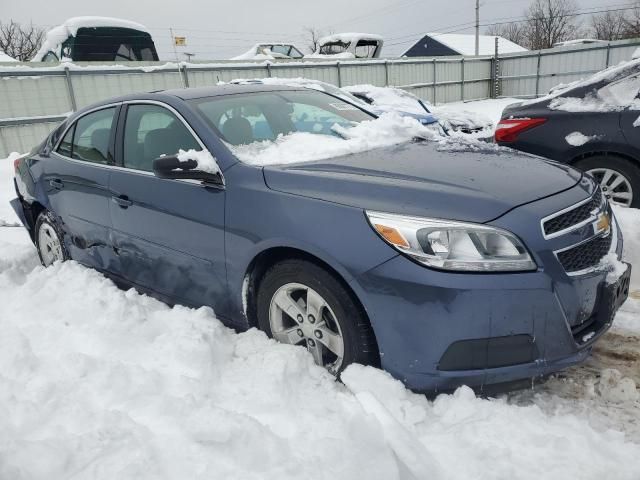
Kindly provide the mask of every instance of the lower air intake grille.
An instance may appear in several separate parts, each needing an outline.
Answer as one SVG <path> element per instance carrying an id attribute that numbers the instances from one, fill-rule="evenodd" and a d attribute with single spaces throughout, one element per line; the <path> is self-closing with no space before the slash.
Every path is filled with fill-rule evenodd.
<path id="1" fill-rule="evenodd" d="M 610 250 L 613 235 L 609 234 L 608 235 L 595 237 L 575 247 L 557 253 L 557 257 L 567 273 L 577 272 L 583 270 L 596 266 L 600 261 Z"/>

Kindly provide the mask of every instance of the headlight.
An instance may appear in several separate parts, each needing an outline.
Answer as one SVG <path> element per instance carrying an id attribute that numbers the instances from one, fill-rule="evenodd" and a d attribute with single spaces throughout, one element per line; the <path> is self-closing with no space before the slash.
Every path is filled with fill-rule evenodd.
<path id="1" fill-rule="evenodd" d="M 493 227 L 478 224 L 437 219 L 405 216 L 369 211 L 366 214 L 371 225 L 381 238 L 400 252 L 427 266 L 445 270 L 485 272 L 514 271 L 531 271 L 537 268 L 535 263 L 520 240 L 510 232 Z"/>

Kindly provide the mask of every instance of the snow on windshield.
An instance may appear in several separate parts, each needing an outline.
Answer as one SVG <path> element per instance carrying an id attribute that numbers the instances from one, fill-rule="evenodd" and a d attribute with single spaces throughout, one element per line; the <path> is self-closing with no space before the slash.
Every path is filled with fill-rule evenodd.
<path id="1" fill-rule="evenodd" d="M 440 139 L 439 135 L 433 130 L 424 126 L 416 120 L 408 117 L 403 117 L 395 113 L 386 113 L 374 120 L 364 121 L 350 128 L 346 128 L 336 124 L 331 128 L 338 136 L 318 134 L 306 132 L 296 132 L 286 135 L 280 135 L 273 141 L 264 141 L 256 142 L 246 145 L 228 145 L 234 154 L 245 163 L 262 166 L 267 165 L 305 162 L 325 159 L 408 142 L 417 137 L 428 139 Z"/>

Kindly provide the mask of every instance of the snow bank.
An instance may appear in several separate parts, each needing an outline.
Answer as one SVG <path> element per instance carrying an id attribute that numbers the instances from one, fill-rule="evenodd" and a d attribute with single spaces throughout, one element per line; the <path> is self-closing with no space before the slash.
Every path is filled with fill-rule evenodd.
<path id="1" fill-rule="evenodd" d="M 0 49 L 0 62 L 15 62 L 19 61 L 17 60 L 12 57 L 11 57 L 2 51 Z"/>
<path id="2" fill-rule="evenodd" d="M 212 478 L 279 480 L 306 478 L 334 480 L 339 478 L 408 479 L 528 479 L 605 478 L 614 474 L 618 480 L 638 479 L 640 448 L 615 431 L 596 431 L 576 415 L 545 413 L 536 406 L 515 407 L 506 400 L 480 400 L 466 387 L 451 395 L 441 395 L 433 402 L 410 392 L 383 371 L 355 365 L 346 369 L 343 387 L 314 363 L 304 348 L 277 344 L 255 329 L 239 335 L 219 324 L 210 309 L 171 308 L 132 291 L 123 292 L 97 273 L 70 262 L 45 269 L 36 266 L 33 249 L 7 249 L 3 234 L 0 238 L 0 374 L 0 478 L 21 479 L 81 478 L 102 479 Z"/>
<path id="3" fill-rule="evenodd" d="M 14 168 L 13 163 L 15 159 L 22 155 L 16 152 L 12 152 L 7 158 L 0 158 L 0 227 L 10 225 L 8 226 L 22 225 L 9 202 L 16 197 L 16 194 L 13 180 L 14 176 Z"/>
<path id="4" fill-rule="evenodd" d="M 565 137 L 566 142 L 570 145 L 575 146 L 581 146 L 585 144 L 591 140 L 598 138 L 597 135 L 587 136 L 581 133 L 576 131 L 569 134 Z"/>
<path id="5" fill-rule="evenodd" d="M 297 132 L 287 135 L 279 135 L 275 141 L 254 142 L 248 145 L 228 146 L 239 159 L 249 164 L 258 165 L 286 164 L 319 160 L 407 142 L 417 137 L 429 139 L 437 139 L 436 133 L 420 124 L 417 120 L 407 117 L 403 117 L 395 113 L 385 113 L 377 119 L 362 122 L 350 128 L 346 128 L 334 125 L 333 130 L 341 136 L 322 135 L 304 132 Z"/>

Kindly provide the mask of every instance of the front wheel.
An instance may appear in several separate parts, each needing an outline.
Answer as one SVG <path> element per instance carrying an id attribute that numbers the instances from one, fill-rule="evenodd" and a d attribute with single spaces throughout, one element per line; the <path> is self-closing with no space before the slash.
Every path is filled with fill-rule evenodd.
<path id="1" fill-rule="evenodd" d="M 36 221 L 34 240 L 42 265 L 47 267 L 58 261 L 65 261 L 70 258 L 64 244 L 61 231 L 53 215 L 49 212 L 43 211 L 38 217 Z"/>
<path id="2" fill-rule="evenodd" d="M 580 160 L 574 164 L 575 167 L 592 175 L 600 185 L 604 195 L 612 202 L 620 205 L 639 208 L 640 206 L 640 167 L 628 160 L 620 157 L 599 155 Z"/>
<path id="3" fill-rule="evenodd" d="M 379 358 L 377 344 L 370 324 L 362 308 L 355 300 L 339 279 L 326 270 L 315 264 L 304 260 L 292 259 L 280 262 L 268 270 L 259 285 L 257 300 L 257 314 L 259 327 L 271 337 L 283 343 L 304 346 L 311 354 L 315 362 L 336 376 L 351 363 L 359 363 L 367 365 L 379 365 Z"/>

